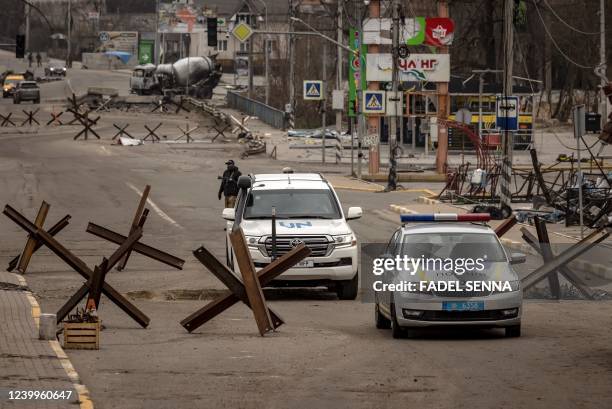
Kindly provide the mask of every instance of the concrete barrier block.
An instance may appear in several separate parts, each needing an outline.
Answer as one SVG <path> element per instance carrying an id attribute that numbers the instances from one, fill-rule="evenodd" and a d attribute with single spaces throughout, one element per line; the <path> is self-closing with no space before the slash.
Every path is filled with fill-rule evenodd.
<path id="1" fill-rule="evenodd" d="M 41 313 L 39 320 L 39 340 L 56 340 L 57 322 L 57 318 L 55 313 Z"/>

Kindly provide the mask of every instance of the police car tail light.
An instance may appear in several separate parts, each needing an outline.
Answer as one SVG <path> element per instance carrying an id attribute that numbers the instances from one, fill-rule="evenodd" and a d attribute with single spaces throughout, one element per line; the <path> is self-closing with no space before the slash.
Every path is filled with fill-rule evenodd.
<path id="1" fill-rule="evenodd" d="M 400 216 L 401 222 L 454 222 L 452 221 L 461 222 L 483 222 L 490 221 L 491 217 L 489 213 L 462 214 L 446 213 L 436 213 L 434 214 L 403 214 Z"/>

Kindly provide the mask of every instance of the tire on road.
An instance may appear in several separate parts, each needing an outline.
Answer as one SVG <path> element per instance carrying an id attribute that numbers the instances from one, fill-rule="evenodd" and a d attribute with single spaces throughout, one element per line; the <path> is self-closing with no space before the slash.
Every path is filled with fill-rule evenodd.
<path id="1" fill-rule="evenodd" d="M 505 327 L 505 337 L 512 338 L 521 336 L 521 325 L 519 324 L 520 325 L 508 326 L 510 327 Z"/>
<path id="2" fill-rule="evenodd" d="M 379 303 L 375 303 L 375 320 L 376 328 L 379 329 L 390 329 L 391 327 L 391 321 L 384 316 L 380 311 Z"/>
<path id="3" fill-rule="evenodd" d="M 349 280 L 344 280 L 336 282 L 336 294 L 340 300 L 355 300 L 357 296 L 358 290 L 358 273 L 356 273 L 353 279 Z"/>
<path id="4" fill-rule="evenodd" d="M 406 338 L 407 333 L 405 329 L 400 326 L 397 320 L 396 311 L 394 302 L 392 302 L 390 306 L 391 322 L 391 327 L 392 337 L 396 339 L 399 339 Z"/>

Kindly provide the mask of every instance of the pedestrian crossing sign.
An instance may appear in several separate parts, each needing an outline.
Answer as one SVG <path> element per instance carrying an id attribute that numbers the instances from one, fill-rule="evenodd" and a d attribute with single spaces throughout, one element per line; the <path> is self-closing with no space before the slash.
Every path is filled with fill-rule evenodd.
<path id="1" fill-rule="evenodd" d="M 318 80 L 305 80 L 303 83 L 303 100 L 324 100 L 324 92 L 323 85 L 322 81 Z"/>
<path id="2" fill-rule="evenodd" d="M 384 114 L 386 110 L 385 103 L 386 100 L 385 95 L 385 91 L 373 91 L 367 90 L 363 92 L 363 113 L 368 114 Z"/>

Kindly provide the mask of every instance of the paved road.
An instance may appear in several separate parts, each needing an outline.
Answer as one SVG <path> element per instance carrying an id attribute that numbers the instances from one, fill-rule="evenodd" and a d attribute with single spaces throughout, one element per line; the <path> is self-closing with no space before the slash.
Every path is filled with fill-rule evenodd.
<path id="1" fill-rule="evenodd" d="M 112 120 L 127 118 L 115 113 L 103 117 L 104 140 L 72 141 L 73 130 L 66 128 L 43 129 L 37 133 L 21 134 L 4 130 L 0 135 L 0 203 L 9 203 L 32 219 L 42 199 L 50 203 L 49 224 L 70 212 L 72 224 L 57 238 L 92 267 L 116 248 L 85 233 L 88 220 L 127 233 L 141 189 L 151 183 L 151 211 L 143 241 L 187 259 L 185 269 L 178 272 L 139 256 L 132 257 L 127 271 L 110 273 L 106 279 L 120 291 L 131 295 L 135 303 L 153 319 L 150 327 L 144 331 L 103 297 L 101 314 L 105 327 L 100 351 L 73 351 L 68 354 L 91 392 L 96 408 L 288 407 L 301 408 L 404 408 L 408 406 L 431 408 L 602 408 L 612 406 L 609 386 L 612 379 L 612 351 L 610 347 L 609 302 L 564 301 L 560 302 L 527 301 L 524 316 L 524 337 L 505 340 L 498 331 L 430 332 L 415 340 L 393 340 L 388 332 L 374 328 L 372 306 L 358 301 L 338 301 L 333 294 L 320 291 L 268 291 L 269 300 L 287 322 L 277 333 L 260 339 L 250 312 L 242 306 L 234 307 L 190 335 L 177 322 L 207 302 L 203 299 L 223 287 L 189 253 L 203 243 L 220 257 L 224 252 L 221 204 L 216 197 L 217 177 L 225 159 L 238 156 L 238 144 L 156 144 L 130 148 L 111 146 L 109 136 Z M 396 216 L 387 210 L 390 204 L 411 202 L 419 193 L 382 194 L 353 191 L 338 191 L 344 207 L 364 206 L 365 217 L 352 223 L 362 242 L 384 241 L 396 227 Z M 45 249 L 34 255 L 27 278 L 44 311 L 54 311 L 83 283 L 81 278 Z M 18 253 L 26 235 L 5 217 L 0 218 L 0 266 Z M 243 172 L 276 171 L 286 163 L 254 158 L 237 162 Z M 130 120 L 137 126 L 158 119 L 131 113 Z M 318 170 L 312 165 L 297 165 L 297 170 Z M 327 172 L 343 170 L 329 166 Z"/>

